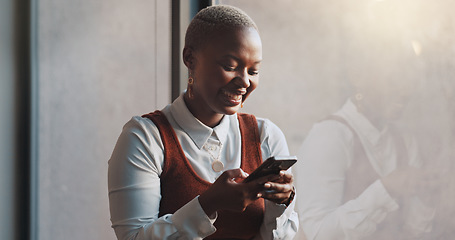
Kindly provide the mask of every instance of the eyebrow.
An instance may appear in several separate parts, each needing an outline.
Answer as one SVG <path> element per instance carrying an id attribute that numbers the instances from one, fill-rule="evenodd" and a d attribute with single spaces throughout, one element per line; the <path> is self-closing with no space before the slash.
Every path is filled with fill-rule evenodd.
<path id="1" fill-rule="evenodd" d="M 238 62 L 241 62 L 241 60 L 235 56 L 231 54 L 227 54 L 222 57 L 224 58 L 231 58 Z M 253 63 L 256 64 L 261 63 L 262 61 L 262 59 L 259 60 Z"/>

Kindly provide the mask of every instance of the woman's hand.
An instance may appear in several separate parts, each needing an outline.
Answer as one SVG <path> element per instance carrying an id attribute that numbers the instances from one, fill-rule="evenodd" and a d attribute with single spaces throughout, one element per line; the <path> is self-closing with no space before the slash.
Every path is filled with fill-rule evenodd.
<path id="1" fill-rule="evenodd" d="M 267 179 L 267 177 L 263 177 L 266 179 L 263 179 L 264 183 L 263 185 L 266 190 L 262 192 L 262 197 L 273 202 L 280 204 L 288 203 L 289 200 L 293 194 L 294 187 L 293 184 L 293 174 L 289 171 L 281 171 L 277 178 L 273 179 Z M 257 179 L 260 180 L 262 179 Z"/>
<path id="2" fill-rule="evenodd" d="M 247 206 L 258 198 L 257 195 L 260 189 L 255 189 L 251 186 L 246 187 L 245 184 L 239 183 L 249 175 L 241 169 L 232 169 L 224 172 L 213 184 L 210 188 L 199 196 L 199 201 L 203 209 L 208 216 L 211 216 L 218 210 L 224 209 L 236 211 L 243 211 Z"/>
<path id="3" fill-rule="evenodd" d="M 236 211 L 244 211 L 248 205 L 255 201 L 260 197 L 269 198 L 276 202 L 280 202 L 286 200 L 292 190 L 286 183 L 290 181 L 292 184 L 292 175 L 283 174 L 266 176 L 247 183 L 242 183 L 242 181 L 249 175 L 241 169 L 226 170 L 204 193 L 199 196 L 200 205 L 207 215 L 211 217 L 217 211 L 222 209 Z M 276 190 L 276 193 L 266 193 L 266 190 Z"/>
<path id="4" fill-rule="evenodd" d="M 427 194 L 436 190 L 441 184 L 442 175 L 441 172 L 433 169 L 421 169 L 412 167 L 411 166 L 398 169 L 381 179 L 384 186 L 391 196 L 398 198 L 408 197 L 414 195 L 420 196 L 424 198 L 422 200 L 434 195 L 435 194 Z"/>

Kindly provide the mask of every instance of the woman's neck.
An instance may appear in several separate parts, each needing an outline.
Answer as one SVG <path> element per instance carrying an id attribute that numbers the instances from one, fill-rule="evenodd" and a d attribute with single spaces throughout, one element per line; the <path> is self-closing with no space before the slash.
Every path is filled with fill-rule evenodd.
<path id="1" fill-rule="evenodd" d="M 377 129 L 382 132 L 385 127 L 386 127 L 387 123 L 381 116 L 377 116 L 372 114 L 364 113 L 365 116 L 372 124 Z"/>
<path id="2" fill-rule="evenodd" d="M 217 113 L 208 111 L 203 111 L 203 110 L 199 104 L 193 99 L 189 98 L 187 93 L 185 93 L 184 96 L 184 101 L 187 107 L 194 117 L 196 118 L 204 124 L 209 127 L 213 128 L 217 126 L 221 121 L 224 116 L 224 114 Z"/>
<path id="3" fill-rule="evenodd" d="M 374 127 L 380 131 L 382 131 L 386 126 L 388 124 L 385 118 L 381 113 L 377 111 L 377 108 L 372 107 L 368 107 L 363 104 L 360 104 L 355 98 L 351 98 L 354 103 L 358 112 L 365 116 L 370 122 Z"/>

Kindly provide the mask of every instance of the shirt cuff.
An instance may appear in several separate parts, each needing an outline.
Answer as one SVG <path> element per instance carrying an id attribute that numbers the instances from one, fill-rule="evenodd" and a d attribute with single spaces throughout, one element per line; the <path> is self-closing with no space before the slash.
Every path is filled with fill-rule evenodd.
<path id="1" fill-rule="evenodd" d="M 383 221 L 389 212 L 398 210 L 399 206 L 386 190 L 384 186 L 380 180 L 376 180 L 355 199 L 350 200 L 339 209 L 340 219 L 344 216 L 350 216 L 340 221 L 340 223 L 342 228 L 349 239 L 357 239 L 372 234 L 376 229 L 376 225 Z"/>
<path id="2" fill-rule="evenodd" d="M 215 226 L 213 225 L 216 220 L 217 215 L 212 219 L 207 216 L 201 206 L 199 202 L 198 197 L 196 197 L 174 213 L 172 216 L 172 221 L 175 227 L 184 235 L 189 237 L 189 239 L 195 239 L 204 238 L 214 233 L 216 230 Z"/>
<path id="3" fill-rule="evenodd" d="M 382 208 L 387 212 L 396 211 L 399 207 L 398 203 L 392 198 L 380 180 L 378 179 L 365 190 L 358 198 L 356 202 L 363 208 L 367 209 L 373 207 L 372 209 L 378 208 Z"/>
<path id="4" fill-rule="evenodd" d="M 279 222 L 277 218 L 286 218 L 286 213 L 289 213 L 289 210 L 287 210 L 288 207 L 284 204 L 279 204 L 266 200 L 265 201 L 266 206 L 265 217 L 265 221 L 269 220 L 270 221 L 275 221 L 276 218 L 277 222 L 277 225 L 279 225 Z M 289 207 L 294 204 L 292 202 L 289 206 Z"/>
<path id="5" fill-rule="evenodd" d="M 277 209 L 271 212 L 273 212 L 277 215 L 276 217 L 277 222 L 277 226 L 280 227 L 284 225 L 291 217 L 295 212 L 294 211 L 295 205 L 295 201 L 293 201 L 287 206 L 284 204 L 274 204 L 276 208 Z M 296 197 L 296 195 L 294 195 L 294 200 Z"/>
<path id="6" fill-rule="evenodd" d="M 273 202 L 266 200 L 265 202 L 266 206 L 265 217 L 264 222 L 266 229 L 272 229 L 272 239 L 291 239 L 294 234 L 289 232 L 289 224 L 293 225 L 291 228 L 296 230 L 298 227 L 298 218 L 297 214 L 294 210 L 295 206 L 295 201 L 293 201 L 287 206 L 284 204 L 277 204 Z M 263 236 L 267 236 L 267 234 L 263 234 Z M 294 198 L 298 197 L 295 194 Z"/>
<path id="7" fill-rule="evenodd" d="M 426 206 L 421 200 L 416 197 L 410 198 L 409 212 L 406 223 L 405 228 L 407 228 L 410 232 L 414 234 L 416 238 L 421 234 L 431 232 L 432 230 L 432 222 L 436 214 L 436 210 L 434 208 Z"/>

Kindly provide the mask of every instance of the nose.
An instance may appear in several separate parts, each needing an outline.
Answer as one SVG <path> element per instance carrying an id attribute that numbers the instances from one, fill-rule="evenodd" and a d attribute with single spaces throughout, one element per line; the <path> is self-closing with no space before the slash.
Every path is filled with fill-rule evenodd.
<path id="1" fill-rule="evenodd" d="M 239 72 L 236 78 L 236 84 L 243 88 L 247 88 L 249 87 L 251 83 L 250 82 L 248 71 L 247 69 L 242 70 L 244 71 L 239 71 Z"/>

